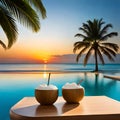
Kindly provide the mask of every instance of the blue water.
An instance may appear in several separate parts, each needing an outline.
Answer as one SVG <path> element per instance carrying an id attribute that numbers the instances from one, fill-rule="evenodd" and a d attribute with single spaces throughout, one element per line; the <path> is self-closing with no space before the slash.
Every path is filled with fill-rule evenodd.
<path id="1" fill-rule="evenodd" d="M 63 85 L 67 82 L 71 82 L 70 83 L 74 82 L 79 83 L 81 80 L 81 84 L 85 89 L 85 94 L 86 96 L 105 95 L 116 100 L 120 101 L 120 81 L 106 78 L 103 77 L 103 74 L 110 74 L 118 76 L 120 76 L 120 64 L 117 64 L 113 65 L 109 64 L 104 66 L 99 65 L 99 69 L 101 70 L 101 74 L 97 75 L 91 72 L 84 72 L 87 71 L 93 71 L 94 69 L 94 65 L 89 65 L 85 68 L 80 64 L 51 64 L 47 65 L 41 64 L 1 64 L 0 67 L 0 120 L 10 120 L 9 117 L 9 111 L 11 107 L 21 99 L 24 97 L 29 96 L 34 96 L 34 89 L 41 84 L 46 83 L 47 83 L 48 71 L 52 72 L 51 76 L 51 80 L 50 83 L 56 85 L 59 89 L 59 96 L 61 96 L 61 89 Z M 63 72 L 60 71 L 65 71 Z"/>
<path id="2" fill-rule="evenodd" d="M 10 71 L 14 72 L 18 71 L 16 72 L 23 72 L 21 71 L 28 72 L 35 72 L 54 71 L 52 72 L 61 71 L 67 71 L 71 72 L 80 71 L 94 71 L 95 67 L 95 65 L 93 64 L 89 64 L 85 66 L 82 65 L 84 64 L 45 64 L 47 65 L 43 64 L 0 64 L 0 72 L 10 72 Z M 114 71 L 114 70 L 119 72 L 120 70 L 120 64 L 107 64 L 105 65 L 99 65 L 99 70 L 102 71 Z"/>

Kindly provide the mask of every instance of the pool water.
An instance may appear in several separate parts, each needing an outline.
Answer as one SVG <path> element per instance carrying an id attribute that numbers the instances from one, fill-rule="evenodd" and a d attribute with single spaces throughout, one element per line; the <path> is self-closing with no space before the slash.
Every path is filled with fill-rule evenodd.
<path id="1" fill-rule="evenodd" d="M 37 74 L 30 73 L 26 74 L 28 73 L 2 73 L 4 74 L 0 74 L 0 120 L 10 120 L 9 117 L 9 111 L 12 106 L 17 102 L 24 97 L 29 96 L 34 96 L 34 89 L 41 84 L 46 84 L 48 75 L 47 73 L 35 73 Z M 107 78 L 104 78 L 102 73 L 98 74 L 84 72 L 82 73 L 59 73 L 51 74 L 50 84 L 52 84 L 56 85 L 59 89 L 59 96 L 62 96 L 61 90 L 62 86 L 68 82 L 70 83 L 74 82 L 79 83 L 85 88 L 85 95 L 88 96 L 94 96 L 105 95 L 113 99 L 120 101 L 120 81 Z"/>

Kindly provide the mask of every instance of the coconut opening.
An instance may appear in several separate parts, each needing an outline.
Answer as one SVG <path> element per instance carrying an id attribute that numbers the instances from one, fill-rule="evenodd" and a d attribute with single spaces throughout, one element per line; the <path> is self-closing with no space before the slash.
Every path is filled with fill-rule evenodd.
<path id="1" fill-rule="evenodd" d="M 61 88 L 64 89 L 75 89 L 84 88 L 80 85 L 75 84 L 77 83 L 67 83 Z"/>
<path id="2" fill-rule="evenodd" d="M 43 90 L 57 90 L 58 89 L 55 85 L 51 85 L 50 83 L 49 87 L 47 84 L 43 84 L 39 85 L 36 89 Z"/>

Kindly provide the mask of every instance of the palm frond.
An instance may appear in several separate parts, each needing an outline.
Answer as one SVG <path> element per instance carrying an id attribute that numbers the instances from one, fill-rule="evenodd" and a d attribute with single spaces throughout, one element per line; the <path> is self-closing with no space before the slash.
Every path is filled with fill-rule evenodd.
<path id="1" fill-rule="evenodd" d="M 76 51 L 80 49 L 79 47 L 74 47 L 73 50 L 74 53 L 76 53 Z"/>
<path id="2" fill-rule="evenodd" d="M 94 21 L 93 22 L 90 20 L 88 20 L 87 23 L 88 24 L 90 28 L 92 28 Z"/>
<path id="3" fill-rule="evenodd" d="M 7 48 L 5 44 L 0 40 L 0 44 L 5 50 Z"/>
<path id="4" fill-rule="evenodd" d="M 116 56 L 117 52 L 110 48 L 102 46 L 100 47 L 99 45 L 99 48 L 106 49 L 106 51 L 113 55 L 114 56 Z"/>
<path id="5" fill-rule="evenodd" d="M 10 48 L 16 40 L 17 38 L 17 33 L 18 35 L 17 31 L 17 27 L 15 21 L 15 20 L 7 10 L 2 6 L 0 6 L 0 18 L 3 18 L 1 19 L 0 20 L 0 24 L 8 39 L 8 48 Z"/>
<path id="6" fill-rule="evenodd" d="M 98 23 L 99 29 L 101 29 L 102 25 L 106 23 L 103 21 L 103 18 L 101 18 Z"/>
<path id="7" fill-rule="evenodd" d="M 90 36 L 90 32 L 88 30 L 81 27 L 81 28 L 78 29 L 82 31 L 88 36 Z"/>
<path id="8" fill-rule="evenodd" d="M 116 32 L 112 32 L 102 37 L 101 38 L 100 40 L 107 40 L 107 39 L 118 35 L 118 33 Z"/>
<path id="9" fill-rule="evenodd" d="M 116 56 L 117 53 L 111 49 L 106 47 L 105 49 L 111 54 L 114 56 Z"/>
<path id="10" fill-rule="evenodd" d="M 100 36 L 102 36 L 107 33 L 108 29 L 111 28 L 112 28 L 112 24 L 107 24 L 107 25 L 103 27 L 103 28 L 100 32 Z"/>
<path id="11" fill-rule="evenodd" d="M 0 0 L 0 4 L 3 6 L 5 6 L 6 3 L 5 0 Z"/>
<path id="12" fill-rule="evenodd" d="M 91 47 L 87 53 L 84 59 L 84 66 L 87 64 L 88 60 L 90 57 L 92 53 L 93 48 Z"/>
<path id="13" fill-rule="evenodd" d="M 85 47 L 85 45 L 80 43 L 81 42 L 78 42 L 74 44 L 74 48 L 73 50 L 74 54 L 77 50 L 83 49 L 81 48 Z"/>
<path id="14" fill-rule="evenodd" d="M 83 28 L 90 32 L 91 32 L 91 29 L 89 25 L 85 23 L 83 23 Z M 80 31 L 80 28 L 79 29 Z"/>
<path id="15" fill-rule="evenodd" d="M 107 43 L 109 42 L 105 43 L 100 43 L 103 45 L 106 47 L 107 47 L 114 50 L 116 52 L 120 51 L 119 50 L 119 46 L 117 44 L 113 43 Z"/>
<path id="16" fill-rule="evenodd" d="M 79 41 L 74 43 L 74 47 L 78 46 L 82 47 L 88 45 L 90 43 L 88 42 Z"/>
<path id="17" fill-rule="evenodd" d="M 17 20 L 25 26 L 31 29 L 35 32 L 37 32 L 40 28 L 39 18 L 38 16 L 32 7 L 24 0 L 6 0 L 8 1 L 1 0 L 4 1 L 4 4 L 15 17 L 16 19 L 17 17 Z"/>
<path id="18" fill-rule="evenodd" d="M 74 44 L 74 48 L 73 50 L 74 54 L 76 51 L 86 47 L 89 47 L 90 43 L 88 42 L 84 42 L 80 41 L 75 43 Z"/>
<path id="19" fill-rule="evenodd" d="M 101 48 L 101 50 L 107 57 L 110 61 L 114 61 L 113 57 L 112 56 L 106 48 L 101 47 L 100 50 Z"/>
<path id="20" fill-rule="evenodd" d="M 74 43 L 74 47 L 78 45 L 79 44 L 81 44 L 81 41 L 76 42 Z"/>
<path id="21" fill-rule="evenodd" d="M 93 42 L 94 42 L 94 38 L 93 40 L 91 37 L 87 37 L 82 40 L 85 42 L 90 42 L 88 43 Z"/>
<path id="22" fill-rule="evenodd" d="M 75 35 L 75 37 L 79 37 L 86 38 L 86 36 L 82 34 L 79 33 Z"/>
<path id="23" fill-rule="evenodd" d="M 86 47 L 82 49 L 79 53 L 76 58 L 77 63 L 78 62 L 82 54 L 84 54 L 88 49 L 88 47 Z"/>
<path id="24" fill-rule="evenodd" d="M 42 2 L 40 1 L 42 0 L 25 0 L 27 1 L 32 5 L 34 5 L 34 8 L 41 13 L 43 19 L 46 18 L 46 10 Z"/>
<path id="25" fill-rule="evenodd" d="M 99 50 L 99 48 L 97 51 L 99 58 L 103 65 L 105 64 L 104 61 L 102 54 Z"/>

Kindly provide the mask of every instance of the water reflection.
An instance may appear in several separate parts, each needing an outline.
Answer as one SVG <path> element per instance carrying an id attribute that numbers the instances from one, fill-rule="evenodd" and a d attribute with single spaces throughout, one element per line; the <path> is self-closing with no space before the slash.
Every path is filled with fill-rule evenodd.
<path id="1" fill-rule="evenodd" d="M 115 88 L 116 81 L 115 80 L 105 79 L 104 78 L 102 74 L 89 73 L 85 73 L 84 76 L 85 79 L 84 80 L 81 84 L 82 84 L 82 85 L 85 89 L 85 94 L 88 95 L 108 95 L 110 91 L 111 93 L 113 89 L 114 86 Z"/>
<path id="2" fill-rule="evenodd" d="M 46 74 L 47 66 L 48 65 L 44 64 L 43 69 L 44 69 L 43 78 L 47 78 L 47 72 Z"/>

